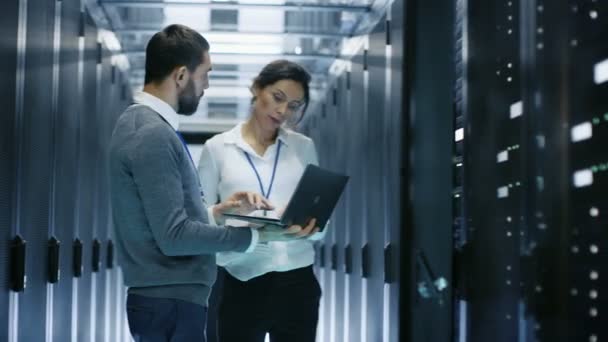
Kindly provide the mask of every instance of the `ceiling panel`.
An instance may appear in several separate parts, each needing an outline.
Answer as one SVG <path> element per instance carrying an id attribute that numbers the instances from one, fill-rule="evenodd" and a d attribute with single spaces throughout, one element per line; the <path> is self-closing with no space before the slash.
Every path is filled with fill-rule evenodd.
<path id="1" fill-rule="evenodd" d="M 179 23 L 196 29 L 210 42 L 213 70 L 210 76 L 210 87 L 195 114 L 182 122 L 188 130 L 204 130 L 211 131 L 226 126 L 226 122 L 241 120 L 248 115 L 250 96 L 249 87 L 253 79 L 265 64 L 273 60 L 285 58 L 301 63 L 313 76 L 312 95 L 314 101 L 326 85 L 330 67 L 340 55 L 346 40 L 361 33 L 358 29 L 373 15 L 376 9 L 391 1 L 355 0 L 310 0 L 292 1 L 272 0 L 208 1 L 186 0 L 163 1 L 157 0 L 86 0 L 94 3 L 104 18 L 100 18 L 115 35 L 120 43 L 121 52 L 128 59 L 130 83 L 135 92 L 143 87 L 146 44 L 155 32 L 170 24 Z M 220 120 L 222 124 L 212 125 L 213 120 Z"/>

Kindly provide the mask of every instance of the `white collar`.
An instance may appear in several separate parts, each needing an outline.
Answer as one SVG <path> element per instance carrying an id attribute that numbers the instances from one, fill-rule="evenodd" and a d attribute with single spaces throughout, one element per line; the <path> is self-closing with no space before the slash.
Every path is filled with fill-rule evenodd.
<path id="1" fill-rule="evenodd" d="M 173 108 L 169 104 L 157 97 L 153 95 L 143 91 L 137 92 L 134 96 L 134 102 L 138 104 L 144 105 L 149 107 L 156 112 L 165 120 L 177 131 L 179 124 L 179 116 Z"/>
<path id="2" fill-rule="evenodd" d="M 241 122 L 229 131 L 224 141 L 225 143 L 230 144 L 235 144 L 241 146 L 242 149 L 244 144 L 244 146 L 250 146 L 245 141 L 242 135 L 242 128 L 245 123 Z M 280 127 L 278 132 L 277 139 L 280 140 L 283 145 L 288 145 L 288 131 L 285 127 Z"/>

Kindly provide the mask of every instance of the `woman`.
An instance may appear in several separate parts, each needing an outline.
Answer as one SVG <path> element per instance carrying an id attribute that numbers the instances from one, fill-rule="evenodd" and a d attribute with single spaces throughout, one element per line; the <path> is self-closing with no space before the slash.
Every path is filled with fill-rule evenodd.
<path id="1" fill-rule="evenodd" d="M 279 60 L 266 65 L 255 79 L 251 90 L 253 95 L 251 113 L 247 121 L 224 133 L 209 139 L 203 149 L 199 165 L 199 171 L 204 191 L 210 202 L 224 201 L 225 196 L 237 191 L 258 191 L 280 210 L 259 213 L 278 217 L 293 193 L 307 164 L 318 164 L 316 149 L 311 139 L 286 128 L 285 122 L 296 122 L 302 119 L 309 102 L 309 88 L 310 76 L 300 65 L 284 60 Z M 218 265 L 223 266 L 226 272 L 219 305 L 218 320 L 218 334 L 221 342 L 263 342 L 267 332 L 273 341 L 315 341 L 318 316 L 318 308 L 321 291 L 312 268 L 314 260 L 313 241 L 323 238 L 324 230 L 298 240 L 262 243 L 258 244 L 252 253 L 219 253 L 217 259 Z M 208 209 L 216 220 L 221 220 L 221 213 L 227 210 L 227 205 L 215 205 Z"/>

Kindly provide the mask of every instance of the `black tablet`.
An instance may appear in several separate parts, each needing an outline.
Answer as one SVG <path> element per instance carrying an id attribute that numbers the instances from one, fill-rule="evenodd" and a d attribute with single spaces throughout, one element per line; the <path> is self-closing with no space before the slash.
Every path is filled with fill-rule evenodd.
<path id="1" fill-rule="evenodd" d="M 317 219 L 316 224 L 322 231 L 336 206 L 339 199 L 344 190 L 349 177 L 309 164 L 306 168 L 283 214 L 279 219 L 266 217 L 242 215 L 225 213 L 223 216 L 258 224 L 271 224 L 279 226 L 288 227 L 296 224 L 304 227 L 313 218 Z"/>

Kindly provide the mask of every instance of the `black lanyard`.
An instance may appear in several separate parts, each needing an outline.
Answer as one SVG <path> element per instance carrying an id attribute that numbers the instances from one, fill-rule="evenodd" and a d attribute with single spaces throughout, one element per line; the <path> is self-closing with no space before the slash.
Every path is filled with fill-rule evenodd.
<path id="1" fill-rule="evenodd" d="M 255 174 L 257 178 L 262 195 L 268 200 L 271 192 L 275 177 L 278 162 L 281 148 L 281 142 L 282 141 L 278 140 L 277 152 L 275 158 L 272 175 L 267 193 L 264 189 L 261 178 L 254 164 L 251 159 L 250 155 L 244 150 L 245 155 Z"/>

